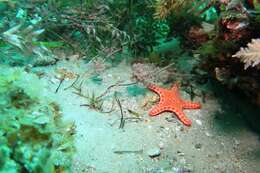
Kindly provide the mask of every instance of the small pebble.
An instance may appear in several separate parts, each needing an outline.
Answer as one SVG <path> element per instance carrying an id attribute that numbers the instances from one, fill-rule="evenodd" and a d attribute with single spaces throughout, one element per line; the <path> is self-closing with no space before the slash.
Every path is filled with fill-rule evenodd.
<path id="1" fill-rule="evenodd" d="M 185 154 L 183 152 L 179 151 L 177 151 L 177 154 L 180 156 L 184 156 Z"/>
<path id="2" fill-rule="evenodd" d="M 212 134 L 208 133 L 210 132 L 205 132 L 206 136 L 208 137 L 212 137 Z"/>
<path id="3" fill-rule="evenodd" d="M 197 149 L 201 149 L 202 145 L 203 144 L 197 143 L 199 144 L 195 144 L 195 148 Z"/>
<path id="4" fill-rule="evenodd" d="M 191 173 L 193 171 L 186 168 L 178 167 L 174 167 L 176 168 L 172 168 L 172 172 L 173 171 L 172 173 Z"/>
<path id="5" fill-rule="evenodd" d="M 236 146 L 240 145 L 240 141 L 236 139 L 235 139 L 234 143 L 235 141 L 235 145 L 238 145 Z"/>
<path id="6" fill-rule="evenodd" d="M 163 169 L 159 168 L 156 168 L 151 170 L 147 173 L 163 173 L 164 172 Z"/>
<path id="7" fill-rule="evenodd" d="M 194 121 L 200 126 L 202 126 L 202 122 L 199 120 Z"/>
<path id="8" fill-rule="evenodd" d="M 154 147 L 156 148 L 149 149 L 147 152 L 148 155 L 153 158 L 153 157 L 157 157 L 160 156 L 161 152 L 160 148 Z"/>
<path id="9" fill-rule="evenodd" d="M 159 146 L 160 149 L 163 149 L 164 147 L 164 143 L 162 142 L 160 142 L 158 146 Z"/>
<path id="10" fill-rule="evenodd" d="M 150 125 L 146 126 L 149 128 L 147 129 L 152 129 L 154 127 Z"/>
<path id="11" fill-rule="evenodd" d="M 215 158 L 220 158 L 221 154 L 221 152 L 217 152 L 215 156 L 217 157 Z"/>

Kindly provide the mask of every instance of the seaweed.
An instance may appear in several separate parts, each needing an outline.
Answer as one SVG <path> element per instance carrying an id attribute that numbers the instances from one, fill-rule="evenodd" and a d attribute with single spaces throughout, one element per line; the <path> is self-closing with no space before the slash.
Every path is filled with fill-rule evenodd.
<path id="1" fill-rule="evenodd" d="M 38 86 L 40 82 L 38 78 L 19 69 L 12 69 L 2 66 L 1 65 L 0 78 L 0 111 L 1 115 L 0 120 L 0 172 L 47 172 L 71 172 L 71 166 L 72 156 L 74 152 L 73 137 L 73 133 L 67 134 L 67 128 L 71 128 L 70 124 L 63 122 L 59 113 L 59 109 L 58 105 L 45 99 L 40 93 Z M 23 83 L 26 79 L 28 83 Z"/>

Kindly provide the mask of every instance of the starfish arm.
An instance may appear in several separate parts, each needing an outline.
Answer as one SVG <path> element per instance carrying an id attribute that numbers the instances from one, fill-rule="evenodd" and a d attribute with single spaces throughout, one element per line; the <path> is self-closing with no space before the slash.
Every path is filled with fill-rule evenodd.
<path id="1" fill-rule="evenodd" d="M 153 84 L 149 84 L 148 87 L 149 89 L 155 92 L 160 95 L 161 94 L 163 93 L 163 89 Z"/>
<path id="2" fill-rule="evenodd" d="M 171 108 L 171 111 L 175 112 L 175 113 L 178 118 L 183 124 L 187 126 L 191 126 L 192 123 L 190 119 L 188 119 L 182 110 L 174 108 Z"/>
<path id="3" fill-rule="evenodd" d="M 151 90 L 157 93 L 160 97 L 160 103 L 153 107 L 149 113 L 150 116 L 154 116 L 166 111 L 174 112 L 179 119 L 184 125 L 189 126 L 192 124 L 191 120 L 186 117 L 183 111 L 183 109 L 198 109 L 202 106 L 198 103 L 187 101 L 183 101 L 179 93 L 179 85 L 177 84 L 173 85 L 173 86 L 170 90 L 159 87 L 152 84 L 151 84 L 147 87 Z"/>
<path id="4" fill-rule="evenodd" d="M 150 117 L 151 116 L 155 116 L 163 112 L 162 105 L 160 102 L 159 104 L 158 104 L 153 107 L 152 108 L 149 112 Z"/>
<path id="5" fill-rule="evenodd" d="M 193 102 L 187 101 L 183 101 L 183 106 L 182 104 L 183 109 L 200 109 L 201 107 L 200 103 Z"/>

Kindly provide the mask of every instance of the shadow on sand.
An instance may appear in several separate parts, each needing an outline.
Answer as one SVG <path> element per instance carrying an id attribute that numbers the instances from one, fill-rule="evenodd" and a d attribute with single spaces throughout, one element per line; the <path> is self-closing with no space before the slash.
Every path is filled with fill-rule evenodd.
<path id="1" fill-rule="evenodd" d="M 214 125 L 217 129 L 227 133 L 230 132 L 235 132 L 245 128 L 250 128 L 252 129 L 260 135 L 260 108 L 256 106 L 253 104 L 240 93 L 237 91 L 231 91 L 225 88 L 221 85 L 215 82 L 213 82 L 213 90 L 221 106 L 221 111 L 214 113 L 215 118 Z"/>

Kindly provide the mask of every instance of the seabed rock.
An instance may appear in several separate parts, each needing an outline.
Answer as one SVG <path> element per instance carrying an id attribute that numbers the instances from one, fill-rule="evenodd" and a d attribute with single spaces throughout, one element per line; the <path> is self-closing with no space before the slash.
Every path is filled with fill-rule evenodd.
<path id="1" fill-rule="evenodd" d="M 193 171 L 189 168 L 183 167 L 175 167 L 172 169 L 172 173 L 190 173 Z"/>
<path id="2" fill-rule="evenodd" d="M 150 155 L 148 156 L 152 158 L 160 156 L 161 152 L 160 148 L 156 147 L 155 148 L 149 149 L 147 152 L 147 154 Z"/>
<path id="3" fill-rule="evenodd" d="M 155 168 L 151 170 L 147 173 L 164 173 L 163 169 L 159 168 Z"/>

